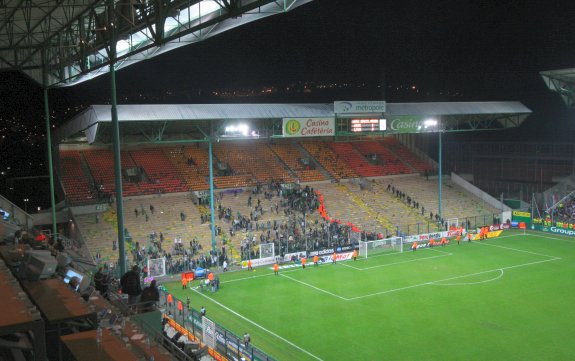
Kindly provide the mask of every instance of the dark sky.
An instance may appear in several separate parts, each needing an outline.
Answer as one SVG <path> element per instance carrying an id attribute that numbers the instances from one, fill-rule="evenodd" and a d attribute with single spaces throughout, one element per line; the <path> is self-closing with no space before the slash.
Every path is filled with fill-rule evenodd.
<path id="1" fill-rule="evenodd" d="M 219 86 L 267 85 L 293 81 L 381 81 L 383 73 L 388 84 L 416 84 L 423 89 L 446 88 L 462 89 L 471 97 L 484 98 L 493 97 L 519 100 L 527 91 L 544 89 L 538 71 L 575 66 L 575 37 L 572 30 L 575 1 L 477 1 L 455 0 L 422 1 L 316 0 L 284 15 L 274 16 L 233 30 L 203 42 L 185 47 L 118 72 L 119 91 L 155 87 L 201 88 Z M 108 87 L 106 78 L 91 82 L 86 89 Z"/>

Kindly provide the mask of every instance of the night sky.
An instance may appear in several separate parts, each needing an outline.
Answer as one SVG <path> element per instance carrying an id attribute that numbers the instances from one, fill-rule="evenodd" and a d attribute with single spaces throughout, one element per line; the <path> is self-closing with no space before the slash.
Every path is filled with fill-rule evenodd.
<path id="1" fill-rule="evenodd" d="M 575 67 L 575 33 L 573 29 L 574 1 L 491 1 L 439 0 L 433 1 L 317 0 L 285 14 L 258 21 L 217 36 L 204 42 L 188 46 L 121 70 L 117 75 L 119 103 L 155 102 L 178 103 L 223 102 L 210 96 L 214 90 L 272 86 L 282 87 L 293 83 L 350 83 L 359 85 L 338 91 L 259 98 L 227 99 L 233 102 L 331 102 L 335 100 L 369 100 L 384 99 L 390 102 L 443 101 L 519 100 L 535 112 L 522 127 L 511 134 L 504 132 L 498 138 L 512 136 L 514 140 L 556 140 L 571 141 L 575 130 L 575 112 L 565 108 L 559 96 L 548 91 L 538 73 L 543 70 Z M 41 90 L 24 76 L 11 73 L 0 73 L 0 131 L 1 169 L 11 166 L 11 176 L 23 174 L 46 174 L 43 147 L 28 151 L 30 139 L 10 120 L 24 124 L 29 135 L 34 126 L 43 127 Z M 74 113 L 66 109 L 109 101 L 109 76 L 103 76 L 88 83 L 50 91 L 51 108 L 55 111 L 54 125 L 60 124 Z M 152 101 L 136 97 L 143 93 L 161 95 Z M 31 158 L 35 166 L 22 168 Z M 41 142 L 43 138 L 39 133 L 33 142 Z"/>
<path id="2" fill-rule="evenodd" d="M 540 88 L 539 71 L 574 66 L 575 37 L 572 32 L 573 18 L 564 14 L 575 14 L 575 3 L 566 1 L 417 1 L 317 0 L 284 15 L 271 17 L 225 33 L 200 44 L 191 45 L 119 72 L 119 81 L 130 79 L 125 88 L 144 88 L 154 84 L 165 87 L 176 83 L 182 86 L 237 85 L 254 85 L 306 80 L 324 81 L 380 81 L 385 73 L 385 80 L 391 84 L 413 83 L 426 88 L 459 88 L 474 96 L 519 98 L 525 86 Z"/>

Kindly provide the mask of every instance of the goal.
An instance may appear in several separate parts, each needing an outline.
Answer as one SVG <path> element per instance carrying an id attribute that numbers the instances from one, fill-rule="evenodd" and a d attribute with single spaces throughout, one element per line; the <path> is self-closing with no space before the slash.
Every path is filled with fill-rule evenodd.
<path id="1" fill-rule="evenodd" d="M 401 237 L 393 237 L 384 239 L 371 241 L 359 241 L 359 256 L 367 258 L 368 256 L 372 256 L 377 254 L 384 253 L 403 252 L 403 241 Z"/>
<path id="2" fill-rule="evenodd" d="M 448 229 L 457 228 L 459 228 L 459 219 L 457 218 L 451 218 L 447 220 L 448 224 Z"/>
<path id="3" fill-rule="evenodd" d="M 147 265 L 148 267 L 148 276 L 151 277 L 158 277 L 165 276 L 166 274 L 166 260 L 163 256 L 162 258 L 152 259 L 148 259 Z"/>
<path id="4" fill-rule="evenodd" d="M 264 243 L 266 244 L 261 244 L 259 247 L 260 258 L 265 258 L 274 257 L 275 255 L 274 243 Z"/>

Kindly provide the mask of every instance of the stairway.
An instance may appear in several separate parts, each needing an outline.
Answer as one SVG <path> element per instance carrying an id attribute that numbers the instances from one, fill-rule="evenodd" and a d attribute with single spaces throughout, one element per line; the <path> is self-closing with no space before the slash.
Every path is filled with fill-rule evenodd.
<path id="1" fill-rule="evenodd" d="M 316 170 L 317 170 L 327 179 L 333 181 L 337 180 L 310 154 L 299 142 L 294 142 L 293 145 L 314 164 Z"/>
<path id="2" fill-rule="evenodd" d="M 375 220 L 385 228 L 393 234 L 395 233 L 395 229 L 392 223 L 385 217 L 380 215 L 364 203 L 362 199 L 358 196 L 352 192 L 344 185 L 338 183 L 337 187 L 350 198 L 357 206 L 361 208 L 371 216 Z"/>

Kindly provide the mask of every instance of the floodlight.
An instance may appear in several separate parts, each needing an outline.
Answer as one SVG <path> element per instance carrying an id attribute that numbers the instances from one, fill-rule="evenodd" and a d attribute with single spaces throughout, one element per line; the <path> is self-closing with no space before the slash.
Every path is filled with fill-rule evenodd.
<path id="1" fill-rule="evenodd" d="M 425 128 L 433 126 L 436 126 L 437 124 L 437 120 L 433 119 L 429 118 L 431 119 L 428 119 L 424 120 L 424 124 Z"/>

